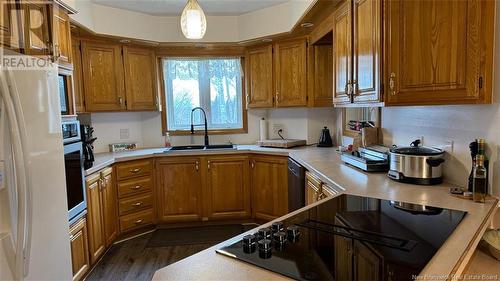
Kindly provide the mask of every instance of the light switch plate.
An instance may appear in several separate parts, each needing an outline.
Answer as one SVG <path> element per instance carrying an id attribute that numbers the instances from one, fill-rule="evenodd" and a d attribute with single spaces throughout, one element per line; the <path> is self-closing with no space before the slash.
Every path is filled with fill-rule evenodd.
<path id="1" fill-rule="evenodd" d="M 0 190 L 3 190 L 5 187 L 5 161 L 1 160 L 0 161 Z"/>

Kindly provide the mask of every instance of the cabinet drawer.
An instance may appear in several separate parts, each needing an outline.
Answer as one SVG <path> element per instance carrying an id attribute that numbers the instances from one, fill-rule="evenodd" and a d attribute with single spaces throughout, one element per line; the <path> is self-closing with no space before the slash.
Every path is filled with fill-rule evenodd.
<path id="1" fill-rule="evenodd" d="M 152 174 L 151 173 L 152 169 L 151 161 L 149 160 L 143 160 L 139 161 L 135 161 L 123 163 L 118 165 L 117 168 L 117 179 L 120 180 L 137 177 L 143 176 Z"/>
<path id="2" fill-rule="evenodd" d="M 142 177 L 144 178 L 133 179 L 125 181 L 119 182 L 118 185 L 118 197 L 121 198 L 128 196 L 129 196 L 151 190 L 152 188 L 152 178 L 150 177 Z"/>
<path id="3" fill-rule="evenodd" d="M 120 200 L 119 207 L 119 211 L 120 215 L 122 215 L 136 211 L 151 207 L 153 204 L 153 200 L 152 195 L 151 193 L 147 193 L 147 194 L 139 196 L 135 196 L 131 198 L 125 199 Z"/>
<path id="4" fill-rule="evenodd" d="M 152 224 L 153 220 L 153 211 L 151 208 L 146 210 L 139 212 L 123 216 L 120 219 L 120 228 L 121 232 L 123 232 L 135 229 L 140 227 L 145 226 Z"/>

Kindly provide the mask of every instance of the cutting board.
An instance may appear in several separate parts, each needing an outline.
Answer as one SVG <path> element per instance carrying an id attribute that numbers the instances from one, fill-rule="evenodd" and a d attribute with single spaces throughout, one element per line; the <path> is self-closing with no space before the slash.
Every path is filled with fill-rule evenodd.
<path id="1" fill-rule="evenodd" d="M 269 140 L 257 141 L 257 145 L 258 145 L 262 147 L 285 148 L 289 148 L 306 145 L 306 140 L 290 139 L 272 139 L 274 140 Z"/>

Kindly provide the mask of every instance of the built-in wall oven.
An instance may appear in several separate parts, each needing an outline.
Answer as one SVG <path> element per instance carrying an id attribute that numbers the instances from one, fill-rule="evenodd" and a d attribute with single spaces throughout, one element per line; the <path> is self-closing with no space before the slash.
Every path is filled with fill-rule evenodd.
<path id="1" fill-rule="evenodd" d="M 80 133 L 80 125 L 78 121 L 70 121 L 62 123 L 65 163 L 66 183 L 68 207 L 68 212 L 70 223 L 77 220 L 85 213 L 86 207 L 86 199 L 84 173 L 84 167 L 83 148 Z"/>

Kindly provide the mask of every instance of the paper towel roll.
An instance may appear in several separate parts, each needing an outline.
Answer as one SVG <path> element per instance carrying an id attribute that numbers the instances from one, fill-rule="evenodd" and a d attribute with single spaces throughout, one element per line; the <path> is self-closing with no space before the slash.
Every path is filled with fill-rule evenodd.
<path id="1" fill-rule="evenodd" d="M 266 122 L 265 118 L 261 118 L 259 126 L 260 126 L 260 141 L 263 141 L 269 138 L 266 136 L 268 135 L 267 126 L 267 120 Z"/>

